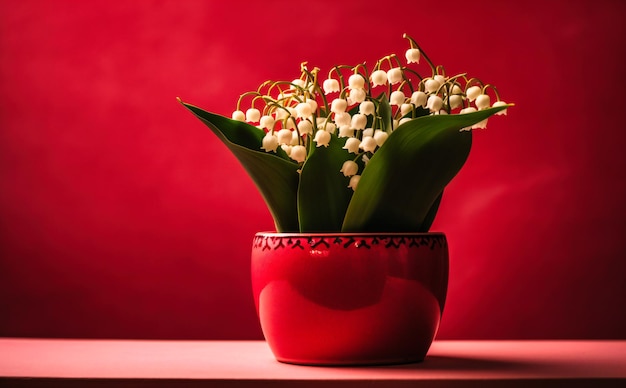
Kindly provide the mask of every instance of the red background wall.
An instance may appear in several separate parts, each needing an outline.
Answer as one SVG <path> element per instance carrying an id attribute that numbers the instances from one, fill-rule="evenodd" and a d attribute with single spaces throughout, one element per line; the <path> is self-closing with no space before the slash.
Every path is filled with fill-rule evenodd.
<path id="1" fill-rule="evenodd" d="M 343 1 L 72 1 L 0 0 L 0 336 L 248 339 L 261 337 L 250 293 L 248 265 L 251 239 L 255 231 L 272 229 L 273 223 L 258 193 L 237 162 L 207 129 L 176 102 L 176 97 L 229 116 L 240 93 L 253 89 L 265 79 L 291 79 L 299 75 L 299 63 L 306 60 L 326 70 L 335 63 L 354 64 L 405 51 L 404 31 L 416 38 L 435 62 L 445 64 L 450 73 L 465 72 L 499 86 L 505 100 L 517 103 L 506 118 L 493 119 L 488 129 L 477 133 L 469 163 L 450 186 L 433 229 L 447 232 L 451 251 L 451 274 L 448 300 L 439 338 L 626 338 L 626 211 L 624 98 L 626 59 L 626 3 L 616 0 L 576 1 Z"/>

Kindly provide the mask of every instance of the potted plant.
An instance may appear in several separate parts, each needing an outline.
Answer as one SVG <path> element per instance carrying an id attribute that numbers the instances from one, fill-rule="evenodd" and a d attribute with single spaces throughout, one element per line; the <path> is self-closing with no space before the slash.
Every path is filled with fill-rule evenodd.
<path id="1" fill-rule="evenodd" d="M 429 232 L 445 188 L 467 160 L 472 141 L 472 130 L 485 128 L 489 116 L 506 114 L 509 105 L 502 101 L 495 87 L 465 74 L 448 75 L 443 66 L 434 64 L 412 38 L 404 34 L 410 45 L 403 60 L 392 54 L 379 59 L 370 70 L 364 63 L 353 66 L 334 66 L 327 74 L 301 63 L 300 77 L 291 81 L 266 81 L 255 90 L 241 95 L 231 119 L 180 101 L 183 105 L 212 130 L 235 155 L 258 187 L 275 222 L 276 231 L 256 234 L 252 251 L 252 284 L 257 311 L 266 340 L 279 361 L 302 364 L 324 365 L 405 363 L 423 360 L 436 333 L 445 301 L 448 277 L 448 252 L 445 234 Z M 428 64 L 428 76 L 424 76 L 416 69 L 421 58 Z"/>

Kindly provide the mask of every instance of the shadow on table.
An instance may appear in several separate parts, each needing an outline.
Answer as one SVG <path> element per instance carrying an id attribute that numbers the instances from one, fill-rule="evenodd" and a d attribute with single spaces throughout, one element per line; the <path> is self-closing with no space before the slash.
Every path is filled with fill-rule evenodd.
<path id="1" fill-rule="evenodd" d="M 389 366 L 383 367 L 387 369 L 412 370 L 449 371 L 454 371 L 458 372 L 463 371 L 519 371 L 527 370 L 535 366 L 527 363 L 483 358 L 474 358 L 447 356 L 427 356 L 423 362 Z"/>

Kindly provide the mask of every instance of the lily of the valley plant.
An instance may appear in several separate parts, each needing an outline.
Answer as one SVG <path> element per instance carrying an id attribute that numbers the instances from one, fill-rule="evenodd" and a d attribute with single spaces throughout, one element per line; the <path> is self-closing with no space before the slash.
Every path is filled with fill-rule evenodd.
<path id="1" fill-rule="evenodd" d="M 274 219 L 277 232 L 428 232 L 437 211 L 445 187 L 463 166 L 471 150 L 472 130 L 486 127 L 489 116 L 506 114 L 507 104 L 503 102 L 494 86 L 463 74 L 449 75 L 441 65 L 435 66 L 413 39 L 405 35 L 410 45 L 402 59 L 394 55 L 384 56 L 370 69 L 363 64 L 352 66 L 335 66 L 327 73 L 302 63 L 300 77 L 291 81 L 266 81 L 255 91 L 242 94 L 231 119 L 183 102 L 187 108 L 211 129 L 239 160 L 259 189 Z M 421 56 L 429 73 L 424 76 L 417 69 Z"/>

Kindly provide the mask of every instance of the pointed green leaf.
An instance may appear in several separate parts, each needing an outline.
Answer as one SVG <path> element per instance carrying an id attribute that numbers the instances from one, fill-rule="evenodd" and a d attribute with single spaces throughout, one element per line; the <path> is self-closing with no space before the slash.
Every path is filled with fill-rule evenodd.
<path id="1" fill-rule="evenodd" d="M 299 177 L 297 164 L 289 161 L 283 150 L 279 148 L 276 154 L 266 152 L 261 149 L 264 133 L 257 128 L 245 123 L 207 112 L 200 108 L 181 102 L 189 110 L 215 133 L 237 158 L 255 183 L 266 203 L 274 219 L 278 232 L 297 232 L 299 229 L 297 209 L 297 193 Z"/>
<path id="2" fill-rule="evenodd" d="M 392 128 L 392 111 L 387 96 L 383 92 L 377 100 L 380 102 L 377 108 L 377 115 L 381 117 L 382 123 L 382 130 L 387 131 L 385 132 L 390 132 Z"/>
<path id="3" fill-rule="evenodd" d="M 484 119 L 507 107 L 499 107 L 466 114 L 424 116 L 409 121 L 398 127 L 370 160 L 362 175 L 358 187 L 349 204 L 342 230 L 346 232 L 408 232 L 425 231 L 429 211 L 445 187 L 461 168 L 469 155 L 472 136 L 470 131 L 458 131 Z"/>
<path id="4" fill-rule="evenodd" d="M 298 208 L 301 232 L 335 232 L 340 231 L 347 207 L 353 192 L 348 186 L 349 180 L 340 171 L 344 162 L 351 159 L 347 151 L 342 149 L 345 144 L 346 139 L 341 139 L 332 134 L 331 140 L 328 147 L 311 147 L 309 155 L 302 168 L 298 196 Z"/>

